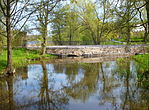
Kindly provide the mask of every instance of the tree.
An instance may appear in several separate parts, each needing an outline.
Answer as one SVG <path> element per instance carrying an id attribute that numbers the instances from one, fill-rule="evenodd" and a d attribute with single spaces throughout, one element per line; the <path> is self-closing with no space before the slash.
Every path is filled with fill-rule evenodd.
<path id="1" fill-rule="evenodd" d="M 73 42 L 71 41 L 79 41 L 79 31 L 80 27 L 78 14 L 76 13 L 75 8 L 73 5 L 74 4 L 67 4 L 63 6 L 60 3 L 59 6 L 54 10 L 54 14 L 53 18 L 52 27 L 53 31 L 52 32 L 53 36 L 53 40 L 54 40 L 58 41 L 60 45 L 64 44 L 60 41 L 64 40 L 62 41 L 68 41 L 70 46 Z"/>
<path id="2" fill-rule="evenodd" d="M 0 3 L 0 13 L 2 13 L 2 16 L 1 14 L 0 18 L 2 18 L 4 19 L 0 19 L 0 22 L 4 25 L 5 29 L 6 35 L 4 33 L 4 37 L 5 35 L 7 39 L 7 73 L 9 74 L 13 74 L 15 72 L 13 68 L 12 53 L 12 42 L 13 38 L 12 31 L 17 29 L 20 30 L 21 30 L 26 23 L 30 17 L 32 13 L 33 12 L 29 13 L 26 13 L 26 10 L 29 10 L 30 2 L 30 0 L 1 0 Z"/>
<path id="3" fill-rule="evenodd" d="M 63 37 L 65 36 L 64 33 L 64 28 L 66 25 L 65 18 L 66 20 L 66 12 L 68 9 L 64 7 L 60 4 L 58 4 L 55 9 L 56 10 L 53 10 L 52 26 L 51 29 L 52 27 L 52 32 L 53 36 L 52 37 L 53 41 L 58 41 L 58 44 L 60 45 L 64 44 L 61 42 L 64 41 L 65 38 Z"/>
<path id="4" fill-rule="evenodd" d="M 115 17 L 117 21 L 116 20 L 117 24 L 116 27 L 120 27 L 116 29 L 119 30 L 120 36 L 123 37 L 121 36 L 125 37 L 125 38 L 128 45 L 130 41 L 131 33 L 132 29 L 134 28 L 136 24 L 134 24 L 136 18 L 137 12 L 135 9 L 134 4 L 136 2 L 127 0 L 121 1 L 117 0 L 116 3 L 117 1 L 116 5 L 114 4 L 115 6 L 113 12 L 116 16 L 117 17 Z M 120 24 L 122 25 L 119 25 Z"/>
<path id="5" fill-rule="evenodd" d="M 90 31 L 90 35 L 92 39 L 92 40 L 96 45 L 100 44 L 103 39 L 105 40 L 107 39 L 107 35 L 111 32 L 111 28 L 108 27 L 112 26 L 109 21 L 110 18 L 112 18 L 112 16 L 110 12 L 110 3 L 106 0 L 104 0 L 96 2 L 85 0 L 87 1 L 82 1 L 76 2 L 76 4 L 78 8 L 79 17 L 81 18 L 83 26 L 84 26 L 85 30 L 89 30 Z"/>
<path id="6" fill-rule="evenodd" d="M 50 22 L 51 24 L 51 20 L 50 18 L 52 14 L 51 12 L 55 6 L 56 6 L 59 1 L 60 3 L 60 0 L 51 0 L 53 1 L 49 0 L 41 0 L 39 3 L 39 7 L 43 7 L 41 8 L 39 8 L 35 6 L 35 8 L 37 8 L 36 15 L 38 23 L 39 21 L 38 29 L 41 34 L 42 38 L 42 42 L 41 47 L 42 45 L 41 54 L 44 55 L 46 51 L 47 42 L 48 32 L 48 26 Z"/>
<path id="7" fill-rule="evenodd" d="M 142 20 L 143 16 L 143 14 L 141 14 L 140 8 L 141 10 L 144 6 L 146 10 L 147 22 L 147 26 L 146 23 L 143 23 L 143 26 L 145 30 L 144 37 L 144 42 L 147 42 L 149 33 L 149 0 L 142 0 L 139 2 L 138 0 L 136 1 L 140 3 L 141 2 L 145 3 L 141 6 L 136 8 L 139 12 L 141 21 L 143 22 L 143 18 Z M 146 2 L 143 2 L 144 1 Z M 145 20 L 144 19 L 144 21 L 145 21 Z"/>
<path id="8" fill-rule="evenodd" d="M 131 1 L 126 0 L 122 2 L 127 3 L 125 6 L 127 5 L 127 9 L 130 9 L 127 11 L 125 11 L 127 14 L 125 14 L 127 18 L 128 14 L 128 11 L 130 14 L 129 13 L 130 19 L 129 19 L 126 21 L 130 20 L 128 21 L 131 22 L 135 19 L 139 19 L 137 18 L 141 19 L 136 23 L 139 23 L 138 24 L 135 24 L 133 21 L 134 24 L 130 23 L 130 25 L 129 27 L 132 28 L 138 27 L 138 25 L 139 24 L 141 25 L 139 26 L 143 26 L 145 31 L 144 34 L 144 42 L 147 42 L 149 31 L 149 27 L 148 29 L 149 25 L 149 22 L 148 24 L 149 20 L 149 1 L 147 0 L 129 0 Z M 116 8 L 118 9 L 117 6 Z M 116 0 L 118 1 L 120 0 Z M 128 42 L 128 39 L 127 40 Z"/>
<path id="9" fill-rule="evenodd" d="M 146 44 L 149 32 L 149 1 L 147 0 L 142 0 L 140 1 L 136 0 L 135 5 L 134 3 L 135 8 L 138 12 L 140 20 L 140 26 L 143 26 L 145 31 L 144 34 L 144 41 Z"/>

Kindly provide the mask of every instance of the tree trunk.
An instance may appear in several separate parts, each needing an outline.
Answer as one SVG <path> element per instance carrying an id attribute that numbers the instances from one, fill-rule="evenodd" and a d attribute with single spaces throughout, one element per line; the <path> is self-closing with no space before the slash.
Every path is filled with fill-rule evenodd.
<path id="1" fill-rule="evenodd" d="M 59 38 L 58 42 L 59 40 L 59 45 L 62 45 L 61 33 L 60 26 L 59 24 L 58 29 L 58 36 L 59 37 L 58 40 Z"/>
<path id="2" fill-rule="evenodd" d="M 147 17 L 147 36 L 148 38 L 149 30 L 149 0 L 146 0 L 146 5 Z M 146 39 L 147 39 L 147 38 L 146 37 Z"/>
<path id="3" fill-rule="evenodd" d="M 144 42 L 147 43 L 148 30 L 146 26 L 145 28 L 144 37 Z"/>
<path id="4" fill-rule="evenodd" d="M 72 36 L 70 32 L 69 39 L 69 45 L 72 45 Z"/>
<path id="5" fill-rule="evenodd" d="M 7 72 L 8 74 L 12 74 L 13 72 L 12 57 L 12 39 L 11 28 L 11 24 L 10 20 L 11 16 L 10 11 L 11 10 L 10 5 L 10 0 L 7 0 L 7 9 L 6 7 L 7 11 L 6 22 L 6 26 L 7 40 Z"/>
<path id="6" fill-rule="evenodd" d="M 127 31 L 127 44 L 131 43 L 130 42 L 130 26 L 128 22 Z"/>
<path id="7" fill-rule="evenodd" d="M 131 2 L 129 1 L 127 1 L 127 14 L 126 12 L 127 16 L 126 14 L 127 19 L 126 23 L 127 21 L 127 45 L 129 45 L 130 41 L 130 35 L 131 29 L 129 28 L 131 28 L 130 24 L 131 12 L 130 13 L 131 6 Z"/>
<path id="8" fill-rule="evenodd" d="M 70 29 L 69 38 L 69 45 L 72 45 L 72 30 L 70 25 Z"/>
<path id="9" fill-rule="evenodd" d="M 46 52 L 47 40 L 47 34 L 48 30 L 47 32 L 47 26 L 46 26 L 42 36 L 43 40 L 42 47 L 41 55 L 44 55 Z"/>
<path id="10" fill-rule="evenodd" d="M 91 35 L 93 40 L 94 45 L 98 45 L 95 34 L 91 31 Z"/>
<path id="11" fill-rule="evenodd" d="M 97 45 L 100 45 L 101 41 L 100 38 L 102 37 L 102 33 L 101 32 L 99 36 L 99 25 L 97 25 Z"/>

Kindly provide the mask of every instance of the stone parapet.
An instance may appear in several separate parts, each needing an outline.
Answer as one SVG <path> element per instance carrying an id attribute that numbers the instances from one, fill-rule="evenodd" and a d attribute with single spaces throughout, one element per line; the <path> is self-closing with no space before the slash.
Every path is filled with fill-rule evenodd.
<path id="1" fill-rule="evenodd" d="M 99 56 L 128 56 L 142 53 L 146 53 L 149 52 L 149 45 L 128 45 L 130 46 L 122 45 L 107 45 L 97 46 L 92 45 L 88 46 L 51 46 L 47 47 L 47 53 L 49 54 L 53 54 L 63 56 L 75 56 L 77 57 L 82 56 L 86 57 Z"/>

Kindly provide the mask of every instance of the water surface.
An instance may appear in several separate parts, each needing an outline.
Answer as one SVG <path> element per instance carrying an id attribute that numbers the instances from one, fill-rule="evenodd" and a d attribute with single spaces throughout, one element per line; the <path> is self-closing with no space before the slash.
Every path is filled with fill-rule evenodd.
<path id="1" fill-rule="evenodd" d="M 48 63 L 42 62 L 39 64 L 31 64 L 24 67 L 18 68 L 17 71 L 16 76 L 7 78 L 0 78 L 0 110 L 149 110 L 149 91 L 148 86 L 146 86 L 148 82 L 148 78 L 138 75 L 148 71 L 147 67 L 141 67 L 137 61 L 131 60 L 128 58 L 115 61 L 108 61 L 97 63 L 57 63 L 59 62 L 53 63 Z"/>

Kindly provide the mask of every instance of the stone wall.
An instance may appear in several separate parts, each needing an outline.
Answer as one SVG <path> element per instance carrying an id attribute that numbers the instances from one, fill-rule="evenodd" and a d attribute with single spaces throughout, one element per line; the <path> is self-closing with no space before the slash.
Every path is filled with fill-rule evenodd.
<path id="1" fill-rule="evenodd" d="M 86 57 L 97 56 L 125 56 L 133 55 L 143 53 L 149 52 L 149 46 L 147 45 L 137 45 L 133 46 L 132 44 L 132 46 L 118 45 L 119 46 L 115 45 L 104 45 L 102 46 L 51 46 L 47 47 L 47 52 L 48 54 L 52 54 L 66 56 L 82 56 Z"/>

